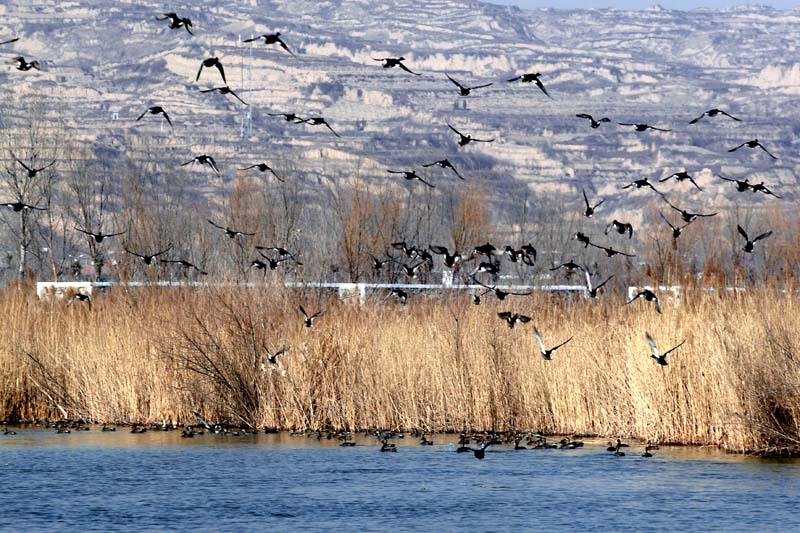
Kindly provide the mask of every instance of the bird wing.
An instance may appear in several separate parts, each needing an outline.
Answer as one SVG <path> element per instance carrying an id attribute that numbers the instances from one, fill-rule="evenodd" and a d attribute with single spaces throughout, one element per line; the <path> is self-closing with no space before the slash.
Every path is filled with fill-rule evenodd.
<path id="1" fill-rule="evenodd" d="M 733 182 L 737 182 L 739 181 L 734 179 L 728 178 L 718 174 L 717 176 L 721 179 L 725 180 L 726 181 Z"/>
<path id="2" fill-rule="evenodd" d="M 418 76 L 422 74 L 420 74 L 412 71 L 401 62 L 398 62 L 398 66 L 403 70 L 414 75 L 416 75 Z"/>
<path id="3" fill-rule="evenodd" d="M 192 30 L 193 25 L 190 19 L 186 18 L 183 18 L 182 20 L 185 28 L 189 34 L 193 36 L 194 34 Z"/>
<path id="4" fill-rule="evenodd" d="M 238 100 L 242 103 L 247 106 L 249 106 L 249 104 L 240 98 L 234 91 L 229 89 L 230 94 L 232 95 Z"/>
<path id="5" fill-rule="evenodd" d="M 216 68 L 218 69 L 224 82 L 227 86 L 227 82 L 223 66 L 221 62 L 217 61 L 215 64 Z"/>
<path id="6" fill-rule="evenodd" d="M 703 190 L 697 183 L 694 179 L 693 177 L 689 176 L 688 178 L 689 180 L 698 190 L 703 191 Z"/>
<path id="7" fill-rule="evenodd" d="M 158 257 L 166 253 L 171 250 L 172 246 L 172 244 L 169 244 L 168 247 L 163 250 L 151 255 L 152 258 Z"/>
<path id="8" fill-rule="evenodd" d="M 664 221 L 669 225 L 672 230 L 676 230 L 676 227 L 672 225 L 670 221 L 661 213 L 659 213 L 659 214 Z"/>
<path id="9" fill-rule="evenodd" d="M 590 207 L 590 205 L 587 197 L 585 193 L 585 190 L 582 190 L 582 194 L 585 202 L 586 208 L 589 209 Z"/>
<path id="10" fill-rule="evenodd" d="M 447 73 L 445 73 L 447 78 L 458 87 L 460 88 L 458 89 L 465 89 L 465 87 L 455 80 Z"/>
<path id="11" fill-rule="evenodd" d="M 201 64 L 196 77 L 196 81 L 199 81 L 199 78 L 203 70 L 204 66 L 204 65 L 201 61 Z"/>
<path id="12" fill-rule="evenodd" d="M 508 79 L 507 82 L 514 82 L 519 80 L 523 77 L 521 76 L 517 76 L 511 79 Z"/>
<path id="13" fill-rule="evenodd" d="M 610 281 L 610 280 L 614 278 L 614 275 L 611 275 L 605 280 L 601 283 L 595 287 L 595 290 L 599 290 L 601 288 Z"/>
<path id="14" fill-rule="evenodd" d="M 124 234 L 127 233 L 127 229 L 126 231 L 116 232 L 117 233 L 106 234 L 105 237 L 110 237 L 119 236 Z"/>
<path id="15" fill-rule="evenodd" d="M 321 310 L 317 312 L 309 317 L 309 318 L 313 319 L 316 318 L 321 317 L 325 314 L 325 310 Z"/>
<path id="16" fill-rule="evenodd" d="M 308 314 L 307 313 L 302 305 L 300 305 L 299 308 L 300 312 L 307 318 L 308 318 Z"/>
<path id="17" fill-rule="evenodd" d="M 534 329 L 534 335 L 542 353 L 546 353 L 546 350 L 545 345 L 541 336 L 537 328 L 535 326 Z"/>
<path id="18" fill-rule="evenodd" d="M 777 159 L 777 157 L 776 157 L 772 154 L 760 143 L 758 143 L 758 146 L 773 159 Z"/>
<path id="19" fill-rule="evenodd" d="M 290 54 L 290 55 L 295 56 L 295 55 L 289 48 L 284 41 L 279 38 L 278 37 L 277 41 L 281 47 L 282 48 Z"/>
<path id="20" fill-rule="evenodd" d="M 502 312 L 498 313 L 498 317 L 507 320 L 512 316 L 511 312 L 507 311 L 506 312 Z"/>
<path id="21" fill-rule="evenodd" d="M 224 231 L 227 231 L 227 228 L 221 226 L 216 223 L 210 219 L 207 219 L 208 222 L 213 226 Z"/>
<path id="22" fill-rule="evenodd" d="M 549 94 L 542 82 L 537 78 L 536 80 L 536 84 L 543 93 L 547 96 L 551 98 L 553 97 L 550 95 Z"/>
<path id="23" fill-rule="evenodd" d="M 595 121 L 594 120 L 593 116 L 588 114 L 582 113 L 578 114 L 576 114 L 576 117 L 586 119 L 591 121 Z"/>
<path id="24" fill-rule="evenodd" d="M 566 344 L 571 341 L 574 337 L 571 336 L 571 337 L 559 344 L 555 346 L 551 349 L 551 352 L 555 352 L 558 349 Z"/>
<path id="25" fill-rule="evenodd" d="M 263 36 L 257 36 L 259 37 L 255 37 L 241 41 L 244 43 L 248 43 L 257 41 L 263 38 Z"/>
<path id="26" fill-rule="evenodd" d="M 140 121 L 147 113 L 148 112 L 147 110 L 141 114 L 136 120 L 136 121 Z"/>
<path id="27" fill-rule="evenodd" d="M 530 322 L 531 318 L 525 315 L 521 315 L 517 314 L 517 319 L 519 322 L 526 323 Z"/>
<path id="28" fill-rule="evenodd" d="M 584 271 L 587 284 L 588 291 L 591 292 L 592 292 L 592 288 L 591 277 L 588 271 Z"/>
<path id="29" fill-rule="evenodd" d="M 431 188 L 435 188 L 435 186 L 422 178 L 421 176 L 416 175 L 416 179 L 426 185 Z"/>
<path id="30" fill-rule="evenodd" d="M 490 86 L 494 84 L 493 83 L 489 83 L 487 84 L 475 86 L 469 88 L 470 90 L 474 90 L 482 88 L 485 88 Z"/>
<path id="31" fill-rule="evenodd" d="M 173 124 L 169 116 L 166 112 L 162 110 L 162 113 L 167 121 L 171 128 L 173 128 Z"/>
<path id="32" fill-rule="evenodd" d="M 618 122 L 619 125 L 628 126 L 636 126 L 636 124 L 632 123 L 624 123 Z"/>
<path id="33" fill-rule="evenodd" d="M 490 143 L 495 141 L 494 139 L 490 139 L 486 140 L 482 139 L 472 138 L 471 140 L 474 142 L 479 142 Z"/>
<path id="34" fill-rule="evenodd" d="M 769 237 L 772 233 L 772 231 L 769 231 L 758 236 L 753 239 L 753 241 L 754 243 L 758 241 Z"/>
<path id="35" fill-rule="evenodd" d="M 722 110 L 719 110 L 720 113 L 736 121 L 737 121 L 741 122 L 741 119 L 737 118 L 730 114 Z"/>
<path id="36" fill-rule="evenodd" d="M 706 113 L 704 111 L 704 113 L 697 117 L 693 119 L 688 123 L 690 124 L 695 124 L 700 121 L 704 117 Z"/>
<path id="37" fill-rule="evenodd" d="M 146 256 L 139 254 L 130 250 L 125 247 L 123 247 L 124 251 L 128 253 L 129 254 L 133 255 L 142 259 L 145 259 L 146 257 Z"/>
<path id="38" fill-rule="evenodd" d="M 654 340 L 652 338 L 649 333 L 645 332 L 646 339 L 655 357 L 660 357 L 661 355 Z"/>
<path id="39" fill-rule="evenodd" d="M 337 137 L 341 137 L 327 122 L 327 121 L 324 122 L 324 125 Z"/>
<path id="40" fill-rule="evenodd" d="M 429 249 L 433 252 L 440 255 L 448 255 L 449 252 L 447 248 L 443 246 L 435 245 L 431 245 L 430 244 Z"/>
<path id="41" fill-rule="evenodd" d="M 728 150 L 728 152 L 734 152 L 740 149 L 748 143 L 743 143 L 733 148 Z"/>
<path id="42" fill-rule="evenodd" d="M 666 358 L 667 356 L 668 355 L 682 346 L 686 341 L 687 340 L 682 341 L 682 342 L 670 349 L 665 352 L 662 357 Z"/>
<path id="43" fill-rule="evenodd" d="M 463 138 L 464 135 L 451 125 L 448 123 L 447 122 L 447 126 L 454 132 L 460 136 L 462 136 Z"/>

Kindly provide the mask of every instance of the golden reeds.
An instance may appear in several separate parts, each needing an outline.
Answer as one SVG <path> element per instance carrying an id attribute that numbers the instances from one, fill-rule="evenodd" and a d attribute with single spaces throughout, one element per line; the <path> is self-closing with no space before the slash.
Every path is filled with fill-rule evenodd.
<path id="1" fill-rule="evenodd" d="M 742 294 L 686 292 L 680 302 L 663 301 L 663 316 L 642 300 L 626 306 L 620 293 L 596 301 L 539 294 L 504 302 L 490 301 L 475 307 L 463 293 L 432 297 L 412 294 L 408 306 L 400 306 L 380 292 L 362 306 L 266 286 L 207 290 L 163 289 L 116 290 L 96 297 L 93 307 L 56 301 L 38 301 L 30 288 L 6 289 L 0 297 L 0 419 L 79 416 L 98 422 L 192 422 L 192 411 L 201 410 L 213 419 L 280 429 L 304 428 L 415 427 L 431 431 L 474 429 L 528 429 L 546 433 L 632 436 L 659 442 L 716 444 L 739 450 L 798 444 L 800 413 L 800 366 L 797 335 L 800 325 L 793 298 L 771 288 Z M 538 353 L 530 323 L 511 330 L 495 314 L 506 309 L 528 314 L 551 346 L 574 334 L 575 338 L 546 362 Z M 686 338 L 686 344 L 669 357 L 669 367 L 660 367 L 650 356 L 643 332 L 648 331 L 665 350 Z M 310 329 L 304 328 L 296 303 L 315 308 L 319 300 L 327 313 Z M 284 346 L 290 347 L 275 366 L 266 361 L 266 350 L 274 352 Z"/>

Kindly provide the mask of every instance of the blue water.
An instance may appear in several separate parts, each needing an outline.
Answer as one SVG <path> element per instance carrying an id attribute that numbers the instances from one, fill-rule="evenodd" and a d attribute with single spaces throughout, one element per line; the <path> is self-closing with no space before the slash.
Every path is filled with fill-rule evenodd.
<path id="1" fill-rule="evenodd" d="M 489 448 L 483 462 L 467 454 L 455 454 L 456 436 L 434 436 L 437 446 L 419 446 L 416 439 L 398 440 L 398 453 L 380 453 L 376 440 L 365 438 L 354 448 L 340 448 L 337 442 L 279 435 L 236 437 L 206 435 L 182 440 L 178 432 L 133 434 L 123 429 L 112 433 L 93 431 L 58 435 L 52 430 L 26 429 L 13 436 L 0 436 L 0 531 L 64 530 L 97 531 L 119 530 L 322 531 L 613 531 L 624 530 L 651 531 L 777 531 L 799 530 L 800 462 L 749 459 L 713 450 L 690 448 L 661 448 L 652 459 L 641 458 L 641 447 L 628 448 L 626 457 L 612 457 L 601 441 L 577 450 L 512 450 L 508 447 Z"/>

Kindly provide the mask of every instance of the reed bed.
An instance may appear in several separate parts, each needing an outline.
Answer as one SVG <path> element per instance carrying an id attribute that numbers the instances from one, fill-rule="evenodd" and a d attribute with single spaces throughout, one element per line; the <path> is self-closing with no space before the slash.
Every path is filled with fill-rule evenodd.
<path id="1" fill-rule="evenodd" d="M 197 291 L 174 289 L 120 290 L 96 297 L 93 307 L 76 304 L 66 308 L 64 301 L 38 301 L 27 287 L 6 289 L 0 298 L 0 419 L 26 420 L 67 416 L 107 423 L 194 422 L 194 410 L 211 418 L 259 428 L 419 428 L 427 431 L 498 430 L 533 430 L 544 433 L 635 437 L 656 442 L 718 445 L 737 451 L 796 447 L 800 441 L 800 366 L 797 335 L 800 323 L 794 299 L 769 288 L 742 294 L 687 292 L 680 302 L 665 302 L 662 316 L 644 301 L 625 306 L 622 294 L 610 294 L 601 300 L 563 299 L 544 294 L 504 302 L 490 301 L 475 307 L 466 295 L 412 296 L 408 306 L 401 306 L 379 294 L 363 305 L 337 301 L 315 293 L 300 294 L 268 287 Z M 663 368 L 650 358 L 643 332 L 648 331 L 663 350 L 688 339 Z M 534 323 L 550 346 L 574 335 L 574 339 L 546 362 L 539 354 L 533 334 Z M 529 314 L 534 321 L 511 330 L 495 315 L 504 309 Z M 298 302 L 311 311 L 323 306 L 327 313 L 310 329 L 303 327 Z M 274 352 L 284 346 L 290 349 L 275 366 L 266 361 L 266 350 Z"/>

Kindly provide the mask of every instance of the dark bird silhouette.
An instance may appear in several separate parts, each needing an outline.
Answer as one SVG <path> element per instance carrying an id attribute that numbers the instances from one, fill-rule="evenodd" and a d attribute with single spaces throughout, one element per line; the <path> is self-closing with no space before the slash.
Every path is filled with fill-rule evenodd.
<path id="1" fill-rule="evenodd" d="M 386 259 L 382 260 L 370 254 L 370 257 L 372 261 L 373 271 L 377 272 L 382 271 L 384 266 L 392 260 L 390 259 Z"/>
<path id="2" fill-rule="evenodd" d="M 182 164 L 179 166 L 185 166 L 192 165 L 195 163 L 202 165 L 207 165 L 219 176 L 220 172 L 217 166 L 216 162 L 212 156 L 205 154 L 201 154 Z"/>
<path id="3" fill-rule="evenodd" d="M 674 210 L 680 213 L 683 221 L 687 222 L 691 222 L 695 221 L 699 217 L 712 217 L 717 215 L 717 212 L 713 213 L 706 214 L 696 213 L 691 213 L 685 210 L 679 208 L 670 203 L 667 198 L 662 196 L 662 199 Z"/>
<path id="4" fill-rule="evenodd" d="M 514 329 L 515 325 L 519 322 L 520 323 L 527 323 L 532 319 L 528 316 L 517 313 L 512 314 L 511 312 L 507 311 L 505 312 L 498 313 L 498 317 L 499 317 L 505 321 L 510 329 Z"/>
<path id="5" fill-rule="evenodd" d="M 259 251 L 259 255 L 263 258 L 267 260 L 267 265 L 270 270 L 274 270 L 278 268 L 281 263 L 288 260 L 288 257 L 281 257 L 274 259 L 266 255 Z"/>
<path id="6" fill-rule="evenodd" d="M 587 271 L 575 262 L 571 260 L 571 261 L 567 262 L 555 267 L 551 268 L 550 267 L 550 271 L 556 271 L 561 269 L 565 269 L 569 275 L 575 271 L 575 270 L 579 270 L 585 272 Z"/>
<path id="7" fill-rule="evenodd" d="M 472 142 L 478 142 L 489 143 L 494 142 L 494 139 L 490 139 L 486 140 L 474 138 L 470 135 L 465 135 L 448 123 L 448 127 L 460 137 L 458 142 L 459 146 L 465 146 Z"/>
<path id="8" fill-rule="evenodd" d="M 596 298 L 600 289 L 608 283 L 608 282 L 615 277 L 612 275 L 602 282 L 596 286 L 593 286 L 591 280 L 591 276 L 589 272 L 585 272 L 586 279 L 587 283 L 587 293 L 590 298 Z"/>
<path id="9" fill-rule="evenodd" d="M 498 288 L 495 285 L 491 286 L 487 285 L 472 277 L 473 281 L 474 281 L 479 285 L 487 289 L 487 291 L 494 293 L 498 300 L 503 301 L 505 300 L 507 296 L 527 296 L 533 293 L 531 292 L 521 292 L 523 293 L 506 291 Z"/>
<path id="10" fill-rule="evenodd" d="M 639 189 L 646 187 L 650 188 L 657 193 L 662 195 L 650 182 L 647 178 L 635 180 L 634 181 L 622 187 L 623 190 L 630 188 L 635 186 L 638 190 Z"/>
<path id="11" fill-rule="evenodd" d="M 616 452 L 620 450 L 620 448 L 625 447 L 629 447 L 629 445 L 628 444 L 622 443 L 620 439 L 617 439 L 616 444 L 612 444 L 611 442 L 607 443 L 607 451 L 610 452 Z"/>
<path id="12" fill-rule="evenodd" d="M 448 74 L 446 72 L 446 77 L 454 84 L 458 87 L 460 96 L 464 97 L 469 96 L 472 91 L 477 89 L 484 88 L 491 86 L 494 83 L 489 83 L 487 84 L 469 87 L 463 85 L 454 79 Z"/>
<path id="13" fill-rule="evenodd" d="M 91 309 L 92 305 L 92 299 L 89 294 L 79 293 L 74 293 L 69 299 L 66 306 L 70 306 L 76 301 L 88 304 Z"/>
<path id="14" fill-rule="evenodd" d="M 626 126 L 630 126 L 634 127 L 635 131 L 639 132 L 643 132 L 649 129 L 657 131 L 668 132 L 672 130 L 668 129 L 665 129 L 652 126 L 646 124 L 626 123 L 618 123 L 619 125 Z"/>
<path id="15" fill-rule="evenodd" d="M 728 150 L 728 152 L 735 152 L 744 147 L 751 148 L 751 149 L 758 148 L 762 150 L 774 160 L 778 159 L 763 146 L 758 139 L 753 139 L 753 140 L 745 142 L 735 147 Z"/>
<path id="16" fill-rule="evenodd" d="M 128 232 L 125 231 L 107 234 L 100 232 L 95 233 L 75 226 L 76 230 L 89 236 L 93 239 L 95 243 L 99 244 L 103 242 L 106 238 L 110 238 L 122 235 Z"/>
<path id="17" fill-rule="evenodd" d="M 41 70 L 41 66 L 40 62 L 35 60 L 29 62 L 22 56 L 18 56 L 13 59 L 14 64 L 16 62 L 16 69 L 22 71 L 28 71 L 32 69 Z"/>
<path id="18" fill-rule="evenodd" d="M 545 360 L 552 360 L 552 355 L 555 351 L 569 342 L 574 338 L 571 337 L 565 341 L 549 349 L 546 348 L 543 340 L 540 333 L 536 327 L 534 327 L 534 335 L 538 344 L 540 348 L 540 352 Z"/>
<path id="19" fill-rule="evenodd" d="M 631 254 L 623 252 L 616 250 L 611 247 L 606 247 L 602 246 L 592 243 L 589 244 L 596 248 L 603 250 L 609 258 L 613 257 L 617 255 L 621 255 L 627 257 L 636 257 L 635 254 Z"/>
<path id="20" fill-rule="evenodd" d="M 607 235 L 612 229 L 622 236 L 627 232 L 630 240 L 633 233 L 633 228 L 632 224 L 628 223 L 624 223 L 614 219 L 611 223 L 607 225 L 603 234 Z"/>
<path id="21" fill-rule="evenodd" d="M 245 43 L 249 43 L 263 39 L 266 45 L 278 44 L 279 46 L 291 55 L 296 56 L 289 48 L 284 41 L 280 38 L 281 34 L 280 32 L 276 32 L 272 34 L 266 34 L 256 37 L 242 41 Z"/>
<path id="22" fill-rule="evenodd" d="M 310 316 L 306 311 L 301 304 L 299 307 L 300 312 L 304 315 L 304 325 L 307 329 L 313 327 L 314 321 L 318 318 L 322 317 L 326 312 L 323 310 L 318 311 Z"/>
<path id="23" fill-rule="evenodd" d="M 422 75 L 412 71 L 402 62 L 406 59 L 404 57 L 400 57 L 396 58 L 386 57 L 388 58 L 373 58 L 374 61 L 378 61 L 383 63 L 383 68 L 386 69 L 397 67 L 407 72 L 417 76 Z"/>
<path id="24" fill-rule="evenodd" d="M 396 445 L 392 443 L 388 443 L 388 439 L 384 439 L 381 441 L 382 445 L 380 449 L 380 452 L 397 452 L 397 450 Z"/>
<path id="25" fill-rule="evenodd" d="M 749 183 L 748 179 L 740 180 L 728 178 L 721 175 L 718 175 L 719 178 L 729 182 L 735 183 L 738 192 L 745 192 L 752 189 L 752 185 Z"/>
<path id="26" fill-rule="evenodd" d="M 531 266 L 533 265 L 533 262 L 535 262 L 537 257 L 537 252 L 535 248 L 529 243 L 522 246 L 521 250 L 523 253 L 523 262 Z"/>
<path id="27" fill-rule="evenodd" d="M 691 120 L 688 124 L 695 124 L 706 116 L 712 118 L 718 115 L 722 115 L 726 116 L 735 121 L 741 122 L 741 120 L 720 109 L 715 108 L 704 112 L 699 116 Z"/>
<path id="28" fill-rule="evenodd" d="M 24 211 L 35 210 L 46 211 L 48 208 L 34 206 L 20 202 L 6 202 L 0 203 L 0 207 L 1 206 L 5 207 L 15 212 L 20 212 Z"/>
<path id="29" fill-rule="evenodd" d="M 238 236 L 254 236 L 255 232 L 251 233 L 235 230 L 228 227 L 224 227 L 219 225 L 213 221 L 209 219 L 206 220 L 213 226 L 225 232 L 227 237 L 234 240 Z"/>
<path id="30" fill-rule="evenodd" d="M 645 450 L 641 457 L 649 458 L 653 457 L 653 453 L 649 453 L 653 450 L 658 450 L 660 446 L 654 445 L 649 445 L 645 447 Z"/>
<path id="31" fill-rule="evenodd" d="M 533 258 L 524 248 L 516 249 L 509 245 L 504 248 L 504 253 L 512 263 L 517 263 L 520 261 L 529 266 L 533 266 L 535 261 L 536 253 L 535 249 L 529 244 L 527 245 L 533 252 Z"/>
<path id="32" fill-rule="evenodd" d="M 270 364 L 275 365 L 278 363 L 277 358 L 282 355 L 286 353 L 289 349 L 287 347 L 283 347 L 283 348 L 272 354 L 268 349 L 266 352 L 267 360 Z"/>
<path id="33" fill-rule="evenodd" d="M 413 245 L 408 245 L 405 241 L 391 242 L 390 245 L 394 250 L 401 250 L 406 257 L 410 259 L 418 256 L 419 248 Z"/>
<path id="34" fill-rule="evenodd" d="M 123 247 L 124 251 L 131 255 L 138 257 L 147 266 L 151 266 L 156 258 L 166 253 L 170 250 L 172 246 L 170 245 L 165 249 L 153 254 L 141 254 L 131 251 L 127 247 Z"/>
<path id="35" fill-rule="evenodd" d="M 592 244 L 589 237 L 582 232 L 577 232 L 574 236 L 573 238 L 579 242 L 583 244 L 585 249 L 591 244 Z"/>
<path id="36" fill-rule="evenodd" d="M 201 275 L 207 275 L 208 273 L 204 271 L 200 268 L 194 264 L 188 261 L 184 260 L 169 260 L 161 259 L 160 262 L 166 264 L 175 264 L 179 265 L 185 269 L 190 270 L 194 270 Z"/>
<path id="37" fill-rule="evenodd" d="M 263 250 L 272 251 L 276 252 L 279 258 L 291 259 L 295 264 L 300 265 L 304 264 L 298 260 L 295 254 L 294 254 L 282 247 L 258 245 L 254 247 L 257 250 Z"/>
<path id="38" fill-rule="evenodd" d="M 428 168 L 434 166 L 438 166 L 445 169 L 449 168 L 453 171 L 458 178 L 462 180 L 465 180 L 448 159 L 444 159 L 431 163 L 422 165 L 423 168 Z"/>
<path id="39" fill-rule="evenodd" d="M 437 245 L 430 245 L 429 248 L 435 254 L 444 256 L 444 263 L 445 267 L 452 269 L 457 268 L 461 263 L 463 258 L 461 254 L 456 249 L 451 254 L 446 247 Z"/>
<path id="40" fill-rule="evenodd" d="M 650 302 L 654 302 L 657 313 L 661 314 L 661 309 L 657 295 L 649 289 L 644 289 L 636 294 L 632 299 L 627 302 L 627 304 L 630 304 L 639 298 L 644 298 L 644 300 Z"/>
<path id="41" fill-rule="evenodd" d="M 190 35 L 194 35 L 192 29 L 192 23 L 190 19 L 184 17 L 180 17 L 175 13 L 165 13 L 161 16 L 155 19 L 161 21 L 166 20 L 170 20 L 170 29 L 178 29 L 182 27 L 186 29 L 186 30 Z"/>
<path id="42" fill-rule="evenodd" d="M 407 304 L 408 298 L 408 293 L 401 289 L 390 289 L 390 295 L 396 299 L 401 305 Z"/>
<path id="43" fill-rule="evenodd" d="M 494 257 L 501 257 L 505 252 L 500 251 L 492 244 L 488 242 L 482 245 L 475 246 L 472 253 L 474 255 L 483 255 L 490 259 L 490 260 Z"/>
<path id="44" fill-rule="evenodd" d="M 283 117 L 285 121 L 299 123 L 303 120 L 299 116 L 294 113 L 266 113 L 270 116 L 278 116 Z"/>
<path id="45" fill-rule="evenodd" d="M 646 332 L 645 335 L 648 343 L 652 351 L 651 357 L 657 361 L 659 365 L 664 366 L 668 365 L 667 359 L 666 359 L 668 355 L 682 346 L 686 341 L 686 339 L 680 343 L 662 354 L 659 351 L 657 346 L 655 342 L 652 338 L 649 333 Z"/>
<path id="46" fill-rule="evenodd" d="M 386 171 L 392 174 L 401 174 L 405 179 L 410 181 L 417 180 L 421 182 L 429 187 L 434 188 L 434 185 L 426 181 L 415 172 L 417 171 L 400 171 L 388 170 Z"/>
<path id="47" fill-rule="evenodd" d="M 509 83 L 519 81 L 522 83 L 530 83 L 534 82 L 541 91 L 548 97 L 552 98 L 541 81 L 540 79 L 541 73 L 527 73 L 507 80 Z"/>
<path id="48" fill-rule="evenodd" d="M 763 181 L 757 184 L 753 184 L 751 188 L 753 193 L 761 192 L 765 194 L 770 195 L 780 200 L 782 197 L 777 195 L 773 192 L 765 185 Z"/>
<path id="49" fill-rule="evenodd" d="M 275 171 L 266 163 L 261 163 L 257 164 L 251 165 L 250 166 L 238 169 L 241 171 L 245 171 L 250 170 L 256 168 L 260 173 L 269 172 L 277 179 L 281 182 L 285 182 L 285 180 L 279 177 Z"/>
<path id="50" fill-rule="evenodd" d="M 219 72 L 225 85 L 227 86 L 227 82 L 223 66 L 218 57 L 212 57 L 202 61 L 196 77 L 196 81 L 199 81 L 199 78 L 204 68 L 210 68 L 215 67 Z"/>
<path id="51" fill-rule="evenodd" d="M 18 36 L 17 38 L 13 38 L 9 40 L 1 42 L 0 41 L 0 46 L 13 43 L 19 41 L 19 40 Z"/>
<path id="52" fill-rule="evenodd" d="M 475 449 L 468 447 L 464 446 L 458 449 L 457 452 L 462 453 L 458 450 L 460 450 L 464 452 L 468 451 L 473 453 L 475 458 L 481 460 L 485 458 L 485 450 L 493 443 L 490 441 L 488 441 L 482 444 L 481 448 Z"/>
<path id="53" fill-rule="evenodd" d="M 593 129 L 597 129 L 602 123 L 607 123 L 612 121 L 608 117 L 604 117 L 596 121 L 593 116 L 589 114 L 582 113 L 576 115 L 576 117 L 589 120 L 590 124 Z"/>
<path id="54" fill-rule="evenodd" d="M 169 116 L 165 110 L 160 106 L 152 106 L 142 113 L 135 121 L 140 121 L 145 115 L 150 114 L 155 115 L 162 114 L 168 123 L 170 128 L 174 130 L 173 124 Z"/>
<path id="55" fill-rule="evenodd" d="M 217 87 L 199 91 L 202 93 L 218 92 L 223 95 L 230 95 L 234 97 L 238 100 L 244 105 L 249 106 L 249 104 L 243 100 L 231 89 L 227 85 L 222 87 Z"/>
<path id="56" fill-rule="evenodd" d="M 703 190 L 696 182 L 692 176 L 685 171 L 680 171 L 682 172 L 677 172 L 659 180 L 659 184 L 665 182 L 672 178 L 676 178 L 676 181 L 681 182 L 687 180 L 694 185 L 697 189 L 701 191 Z"/>
<path id="57" fill-rule="evenodd" d="M 330 125 L 325 118 L 321 117 L 313 117 L 306 119 L 300 119 L 299 123 L 305 123 L 314 126 L 318 126 L 323 125 L 328 129 L 337 137 L 341 137 Z"/>
<path id="58" fill-rule="evenodd" d="M 662 219 L 668 224 L 671 229 L 673 239 L 679 238 L 682 233 L 683 229 L 684 229 L 692 223 L 687 221 L 683 226 L 674 226 L 663 214 L 659 213 Z"/>
<path id="59" fill-rule="evenodd" d="M 590 218 L 594 215 L 597 208 L 605 202 L 605 199 L 601 200 L 595 204 L 591 206 L 584 189 L 582 192 L 585 204 L 585 208 L 584 215 L 586 218 Z"/>
<path id="60" fill-rule="evenodd" d="M 427 265 L 427 261 L 421 261 L 415 264 L 408 265 L 395 261 L 401 268 L 402 273 L 403 272 L 404 276 L 410 279 L 416 279 L 417 271 L 425 265 Z"/>
<path id="61" fill-rule="evenodd" d="M 737 230 L 740 235 L 745 239 L 746 243 L 743 248 L 743 251 L 747 253 L 752 253 L 755 243 L 772 235 L 772 230 L 757 236 L 751 240 L 745 230 L 741 226 L 737 224 Z"/>

